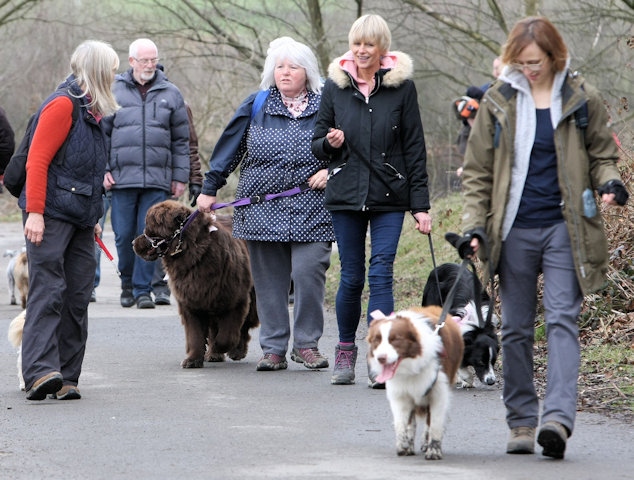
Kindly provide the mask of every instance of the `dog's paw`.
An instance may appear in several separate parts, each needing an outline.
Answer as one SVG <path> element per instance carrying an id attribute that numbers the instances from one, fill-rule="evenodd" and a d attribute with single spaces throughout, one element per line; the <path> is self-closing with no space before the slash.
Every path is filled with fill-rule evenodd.
<path id="1" fill-rule="evenodd" d="M 231 350 L 228 354 L 229 358 L 234 361 L 238 361 L 241 360 L 246 357 L 247 352 L 245 349 L 237 348 L 238 349 Z"/>
<path id="2" fill-rule="evenodd" d="M 205 355 L 205 361 L 210 362 L 216 363 L 219 362 L 224 362 L 225 360 L 225 355 L 224 353 L 212 352 L 207 352 Z"/>
<path id="3" fill-rule="evenodd" d="M 461 388 L 474 388 L 474 377 L 472 373 L 468 369 L 460 368 L 458 371 L 458 378 L 459 376 L 458 382 Z"/>
<path id="4" fill-rule="evenodd" d="M 433 440 L 428 444 L 424 445 L 423 450 L 426 460 L 438 460 L 442 459 L 442 455 L 441 442 L 438 440 Z"/>
<path id="5" fill-rule="evenodd" d="M 182 368 L 202 368 L 203 366 L 203 359 L 195 359 L 185 358 L 181 363 Z"/>

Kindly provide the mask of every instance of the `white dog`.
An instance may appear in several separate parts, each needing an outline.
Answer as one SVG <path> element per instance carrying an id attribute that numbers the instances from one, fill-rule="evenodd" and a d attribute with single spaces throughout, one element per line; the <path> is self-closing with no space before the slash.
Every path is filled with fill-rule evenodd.
<path id="1" fill-rule="evenodd" d="M 18 349 L 17 368 L 17 374 L 19 381 L 20 389 L 25 392 L 25 384 L 22 372 L 22 341 L 26 310 L 24 310 L 10 322 L 8 333 L 8 339 L 13 346 Z"/>

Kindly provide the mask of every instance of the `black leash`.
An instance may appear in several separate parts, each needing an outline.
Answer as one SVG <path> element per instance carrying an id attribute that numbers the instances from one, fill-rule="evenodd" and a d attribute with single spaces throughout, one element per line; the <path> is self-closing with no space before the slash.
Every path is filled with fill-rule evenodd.
<path id="1" fill-rule="evenodd" d="M 495 294 L 494 289 L 493 266 L 490 264 L 490 269 L 489 282 L 491 286 L 491 292 L 486 322 L 482 316 L 482 309 L 481 294 L 477 271 L 475 265 L 471 259 L 467 251 L 463 249 L 464 245 L 458 245 L 458 243 L 465 240 L 456 234 L 449 233 L 445 235 L 446 240 L 459 251 L 460 255 L 463 259 L 451 289 L 444 300 L 442 294 L 440 286 L 431 234 L 429 236 L 430 248 L 434 270 L 439 296 L 443 308 L 441 314 L 442 321 L 436 326 L 436 332 L 444 326 L 446 317 L 452 304 L 459 281 L 461 277 L 470 265 L 473 275 L 473 287 L 474 301 L 476 308 L 476 313 L 480 327 L 482 328 L 491 322 L 494 308 Z M 480 238 L 481 247 L 486 254 L 488 247 L 486 239 Z M 486 288 L 483 284 L 481 288 Z"/>

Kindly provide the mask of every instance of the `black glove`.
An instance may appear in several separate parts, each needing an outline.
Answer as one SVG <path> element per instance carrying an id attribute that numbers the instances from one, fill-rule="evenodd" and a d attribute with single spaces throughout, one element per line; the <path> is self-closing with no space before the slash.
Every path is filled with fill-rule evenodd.
<path id="1" fill-rule="evenodd" d="M 482 228 L 477 228 L 465 233 L 465 235 L 461 236 L 455 233 L 450 232 L 445 234 L 445 239 L 458 250 L 459 256 L 463 259 L 474 255 L 474 251 L 470 244 L 473 237 L 478 238 L 481 245 L 486 244 L 486 234 Z"/>
<path id="2" fill-rule="evenodd" d="M 618 205 L 623 206 L 628 202 L 629 194 L 626 189 L 622 182 L 618 180 L 610 180 L 602 186 L 597 189 L 599 195 L 614 193 L 615 199 Z"/>
<path id="3" fill-rule="evenodd" d="M 198 196 L 201 192 L 202 190 L 202 186 L 197 184 L 189 184 L 189 197 L 191 201 L 190 205 L 193 207 L 197 206 L 196 205 L 196 200 Z"/>

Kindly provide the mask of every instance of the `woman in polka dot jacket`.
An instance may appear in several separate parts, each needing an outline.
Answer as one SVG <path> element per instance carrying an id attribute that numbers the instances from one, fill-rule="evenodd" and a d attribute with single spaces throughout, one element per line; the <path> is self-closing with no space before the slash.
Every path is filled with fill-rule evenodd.
<path id="1" fill-rule="evenodd" d="M 258 371 L 287 369 L 286 357 L 291 333 L 288 303 L 291 278 L 294 284 L 293 331 L 292 359 L 310 369 L 328 368 L 328 360 L 318 351 L 318 343 L 322 335 L 324 323 L 323 306 L 326 272 L 330 264 L 331 246 L 334 236 L 330 214 L 324 207 L 324 192 L 327 176 L 327 161 L 317 160 L 311 151 L 311 143 L 320 101 L 321 82 L 316 58 L 310 48 L 288 37 L 281 37 L 271 42 L 263 70 L 261 86 L 268 94 L 262 106 L 254 105 L 257 93 L 250 95 L 238 108 L 215 147 L 210 160 L 210 169 L 205 175 L 202 193 L 197 200 L 199 210 L 209 212 L 216 199 L 217 190 L 226 184 L 226 178 L 241 164 L 240 176 L 236 194 L 238 198 L 283 192 L 306 183 L 309 188 L 301 193 L 235 208 L 232 234 L 247 241 L 257 300 L 257 310 L 261 325 L 259 339 L 263 354 L 256 367 Z"/>
<path id="2" fill-rule="evenodd" d="M 349 31 L 349 52 L 331 62 L 324 87 L 312 148 L 317 158 L 330 162 L 325 204 L 332 216 L 341 263 L 341 276 L 336 302 L 339 342 L 335 350 L 335 366 L 331 382 L 338 385 L 354 383 L 357 348 L 354 342 L 361 315 L 361 295 L 364 287 L 366 262 L 366 233 L 369 225 L 371 252 L 368 272 L 369 294 L 367 321 L 371 321 L 370 313 L 377 309 L 389 315 L 394 308 L 393 289 L 393 265 L 405 215 L 409 210 L 415 218 L 417 230 L 424 234 L 431 232 L 431 218 L 427 213 L 430 207 L 427 181 L 425 140 L 418 106 L 416 89 L 412 79 L 412 60 L 403 52 L 390 52 L 391 34 L 386 22 L 379 15 L 365 15 L 356 20 Z M 384 388 L 369 372 L 369 385 L 373 388 Z"/>

